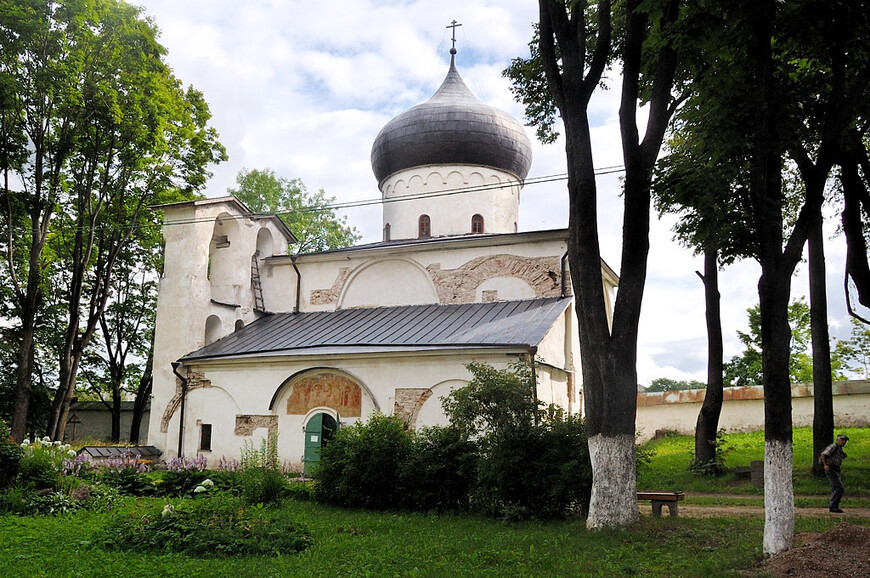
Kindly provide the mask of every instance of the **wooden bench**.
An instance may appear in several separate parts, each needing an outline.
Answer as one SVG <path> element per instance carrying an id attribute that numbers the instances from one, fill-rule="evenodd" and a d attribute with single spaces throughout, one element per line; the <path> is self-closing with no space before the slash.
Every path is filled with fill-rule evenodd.
<path id="1" fill-rule="evenodd" d="M 637 492 L 637 499 L 640 501 L 651 501 L 653 516 L 660 517 L 663 505 L 667 505 L 671 517 L 678 517 L 678 501 L 684 500 L 684 492 Z"/>

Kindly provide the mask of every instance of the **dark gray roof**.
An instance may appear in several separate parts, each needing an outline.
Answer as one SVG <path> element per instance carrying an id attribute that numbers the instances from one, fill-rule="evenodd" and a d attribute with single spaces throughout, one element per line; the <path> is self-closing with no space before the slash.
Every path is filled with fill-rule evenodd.
<path id="1" fill-rule="evenodd" d="M 162 455 L 162 451 L 154 446 L 135 446 L 131 447 L 121 446 L 86 446 L 78 451 L 78 455 L 83 453 L 95 458 L 121 458 L 126 457 L 145 458 L 145 459 L 158 457 Z"/>
<path id="2" fill-rule="evenodd" d="M 571 298 L 557 298 L 444 305 L 440 304 L 350 309 L 326 312 L 286 313 L 263 317 L 232 334 L 184 357 L 181 361 L 190 361 L 239 356 L 367 353 L 389 351 L 413 351 L 438 349 L 530 347 L 538 344 L 571 302 Z"/>
<path id="3" fill-rule="evenodd" d="M 451 58 L 450 69 L 440 88 L 429 100 L 402 113 L 385 125 L 374 141 L 371 157 L 373 171 L 379 183 L 389 176 L 399 171 L 419 166 L 443 164 L 455 164 L 490 167 L 503 170 L 524 180 L 530 168 L 532 159 L 531 144 L 521 124 L 507 113 L 484 104 L 467 87 L 459 75 Z"/>
<path id="4" fill-rule="evenodd" d="M 70 411 L 109 411 L 109 407 L 101 401 L 80 401 L 70 404 Z M 135 402 L 133 401 L 121 401 L 120 406 L 122 411 L 133 411 Z M 146 404 L 147 409 L 149 404 Z"/>

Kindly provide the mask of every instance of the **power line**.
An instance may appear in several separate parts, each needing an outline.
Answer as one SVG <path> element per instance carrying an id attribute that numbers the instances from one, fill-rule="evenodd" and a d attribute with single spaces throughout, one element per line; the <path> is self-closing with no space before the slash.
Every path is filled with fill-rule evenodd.
<path id="1" fill-rule="evenodd" d="M 382 197 L 351 201 L 301 207 L 297 211 L 308 213 L 356 208 L 380 204 L 389 204 L 408 201 L 419 200 L 508 188 L 517 186 L 526 187 L 567 180 L 567 173 L 561 173 L 530 178 L 518 183 L 514 182 L 477 185 L 456 187 L 433 192 L 425 192 L 388 199 Z M 131 226 L 140 229 L 164 226 L 176 226 L 212 222 L 215 218 L 192 218 L 175 220 L 167 222 L 152 222 Z M 600 176 L 624 172 L 624 165 L 613 165 L 595 169 L 594 174 Z M 129 229 L 131 225 L 102 225 L 88 228 L 96 231 L 118 229 Z M 265 215 L 253 214 L 257 216 L 287 216 L 293 213 L 289 211 L 282 211 Z M 229 215 L 236 220 L 240 220 L 252 216 L 248 215 Z"/>

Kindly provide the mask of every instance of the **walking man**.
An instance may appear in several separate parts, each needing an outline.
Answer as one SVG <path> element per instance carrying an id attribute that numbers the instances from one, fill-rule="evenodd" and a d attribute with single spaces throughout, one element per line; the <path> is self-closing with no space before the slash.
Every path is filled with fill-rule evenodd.
<path id="1" fill-rule="evenodd" d="M 841 467 L 842 461 L 848 456 L 843 452 L 843 447 L 849 439 L 845 434 L 838 434 L 834 443 L 828 446 L 820 455 L 820 460 L 823 464 L 825 473 L 831 486 L 831 494 L 829 502 L 829 511 L 835 513 L 843 513 L 843 509 L 840 509 L 839 504 L 844 492 L 844 487 L 841 480 Z"/>

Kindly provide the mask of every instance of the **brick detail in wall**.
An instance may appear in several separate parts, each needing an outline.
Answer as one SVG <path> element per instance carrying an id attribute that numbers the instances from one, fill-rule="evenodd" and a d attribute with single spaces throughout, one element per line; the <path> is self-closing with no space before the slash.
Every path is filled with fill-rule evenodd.
<path id="1" fill-rule="evenodd" d="M 455 269 L 442 270 L 439 263 L 430 265 L 426 268 L 435 284 L 440 303 L 474 303 L 476 299 L 476 290 L 484 282 L 490 279 L 500 277 L 514 277 L 527 283 L 533 290 L 537 298 L 548 297 L 556 297 L 561 295 L 561 263 L 559 257 L 523 257 L 505 254 L 478 257 Z M 491 294 L 483 296 L 483 302 L 490 298 Z"/>
<path id="2" fill-rule="evenodd" d="M 351 272 L 349 266 L 339 269 L 339 273 L 332 285 L 329 289 L 324 289 L 312 290 L 310 294 L 310 305 L 326 305 L 338 303 L 338 298 L 341 293 L 346 282 Z"/>
<path id="3" fill-rule="evenodd" d="M 254 431 L 259 428 L 266 428 L 270 434 L 277 432 L 278 424 L 278 415 L 236 415 L 235 422 L 234 436 L 249 436 L 253 435 Z"/>
<path id="4" fill-rule="evenodd" d="M 182 399 L 182 391 L 181 384 L 176 378 L 176 393 L 170 400 L 166 407 L 161 420 L 160 429 L 160 433 L 167 433 L 170 420 L 175 413 L 180 407 Z M 192 369 L 188 369 L 187 374 L 187 392 L 197 389 L 211 387 L 211 381 L 206 379 L 204 373 Z"/>
<path id="5" fill-rule="evenodd" d="M 420 409 L 425 402 L 432 394 L 432 390 L 425 388 L 397 388 L 395 391 L 395 396 L 394 415 L 400 418 L 410 425 L 414 426 Z"/>

